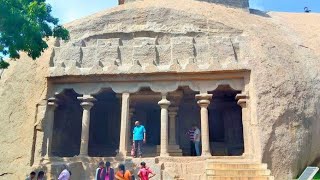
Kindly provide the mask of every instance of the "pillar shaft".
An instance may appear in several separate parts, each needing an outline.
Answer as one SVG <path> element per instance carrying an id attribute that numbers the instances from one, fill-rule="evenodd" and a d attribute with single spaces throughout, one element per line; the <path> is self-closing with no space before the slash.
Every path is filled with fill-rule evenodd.
<path id="1" fill-rule="evenodd" d="M 81 106 L 83 107 L 82 124 L 81 138 L 80 151 L 80 156 L 88 156 L 88 148 L 89 136 L 90 118 L 90 111 L 93 105 L 92 101 L 93 101 L 97 100 L 93 97 L 89 95 L 85 95 L 82 97 L 78 97 L 78 99 L 82 101 Z"/>
<path id="2" fill-rule="evenodd" d="M 57 106 L 56 99 L 54 98 L 49 98 L 48 101 L 48 113 L 47 130 L 48 134 L 47 143 L 46 155 L 50 157 L 51 155 L 52 157 L 52 143 L 53 133 L 54 117 L 55 109 L 56 109 L 58 105 Z"/>
<path id="3" fill-rule="evenodd" d="M 177 110 L 179 109 L 175 108 L 169 108 L 169 119 L 170 123 L 169 128 L 169 143 L 170 145 L 174 145 L 178 144 L 176 142 L 176 120 Z"/>
<path id="4" fill-rule="evenodd" d="M 171 102 L 166 99 L 166 95 L 163 95 L 162 98 L 162 100 L 158 102 L 161 108 L 161 136 L 160 152 L 160 156 L 169 156 L 168 149 L 168 108 Z"/>
<path id="5" fill-rule="evenodd" d="M 131 145 L 133 140 L 132 131 L 132 119 L 134 112 L 134 108 L 129 108 L 128 124 L 128 131 L 127 135 L 128 139 L 127 144 L 127 151 L 131 151 L 128 149 Z"/>
<path id="6" fill-rule="evenodd" d="M 127 153 L 127 147 L 129 140 L 129 104 L 129 100 L 130 94 L 128 93 L 123 93 L 122 95 L 121 120 L 120 138 L 119 149 L 119 154 L 125 156 Z"/>
<path id="7" fill-rule="evenodd" d="M 210 99 L 212 98 L 212 94 L 203 93 L 205 94 L 200 94 L 196 95 L 196 98 L 199 99 L 197 103 L 198 103 L 201 109 L 200 111 L 201 117 L 201 130 L 202 148 L 202 156 L 211 156 L 210 146 L 209 135 L 209 130 L 208 113 L 208 109 L 207 109 L 210 103 Z"/>

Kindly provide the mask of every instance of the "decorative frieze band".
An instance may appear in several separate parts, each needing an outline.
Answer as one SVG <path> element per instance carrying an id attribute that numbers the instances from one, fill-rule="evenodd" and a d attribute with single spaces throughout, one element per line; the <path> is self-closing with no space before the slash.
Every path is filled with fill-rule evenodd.
<path id="1" fill-rule="evenodd" d="M 95 43 L 90 46 L 85 46 L 84 43 L 70 43 L 63 46 L 54 48 L 54 53 L 51 60 L 50 76 L 77 75 L 102 74 L 132 73 L 151 72 L 179 71 L 183 72 L 205 70 L 217 70 L 228 66 L 237 69 L 239 65 L 238 62 L 239 52 L 239 42 L 237 38 L 218 36 L 211 36 L 206 38 L 198 39 L 186 36 L 180 36 L 178 37 L 167 37 L 170 39 L 169 44 L 165 42 L 164 44 L 158 42 L 157 38 L 149 37 L 139 37 L 129 40 L 119 38 L 97 39 Z"/>

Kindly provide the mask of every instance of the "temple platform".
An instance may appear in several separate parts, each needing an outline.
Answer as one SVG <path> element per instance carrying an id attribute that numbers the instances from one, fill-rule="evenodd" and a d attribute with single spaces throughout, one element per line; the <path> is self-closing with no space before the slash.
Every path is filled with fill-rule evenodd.
<path id="1" fill-rule="evenodd" d="M 74 179 L 83 180 L 94 179 L 95 169 L 97 168 L 99 161 L 107 161 L 111 162 L 113 168 L 115 168 L 121 163 L 125 164 L 126 168 L 136 175 L 139 169 L 140 165 L 139 165 L 142 161 L 146 162 L 147 166 L 151 168 L 156 175 L 153 179 L 160 180 L 222 180 L 273 180 L 273 178 L 270 174 L 270 170 L 268 170 L 267 165 L 251 160 L 244 156 L 232 156 L 190 157 L 147 157 L 143 158 L 121 157 L 86 157 L 74 156 L 76 157 L 64 158 L 53 157 L 43 161 L 42 168 L 47 167 L 48 179 L 56 179 L 60 171 L 63 164 L 67 164 L 71 171 Z"/>

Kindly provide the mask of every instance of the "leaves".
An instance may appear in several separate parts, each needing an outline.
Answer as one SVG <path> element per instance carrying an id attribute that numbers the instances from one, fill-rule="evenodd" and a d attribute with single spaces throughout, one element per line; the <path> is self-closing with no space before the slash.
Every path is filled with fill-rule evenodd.
<path id="1" fill-rule="evenodd" d="M 8 68 L 8 63 L 3 61 L 4 55 L 8 55 L 11 58 L 20 58 L 19 51 L 24 51 L 33 59 L 40 57 L 40 56 L 48 46 L 45 40 L 51 36 L 65 40 L 69 40 L 69 32 L 62 26 L 58 24 L 59 20 L 51 15 L 52 7 L 48 4 L 45 3 L 45 0 L 0 0 L 0 68 Z"/>

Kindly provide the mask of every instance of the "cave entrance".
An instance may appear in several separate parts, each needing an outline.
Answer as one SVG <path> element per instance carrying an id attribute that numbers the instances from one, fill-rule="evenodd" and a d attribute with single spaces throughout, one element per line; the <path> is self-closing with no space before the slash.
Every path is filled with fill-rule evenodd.
<path id="1" fill-rule="evenodd" d="M 244 150 L 243 128 L 242 117 L 242 108 L 237 104 L 236 95 L 241 91 L 236 91 L 232 89 L 228 86 L 220 86 L 215 90 L 208 93 L 213 94 L 213 97 L 210 104 L 208 108 L 209 112 L 209 134 L 211 153 L 214 156 L 239 156 L 243 154 Z"/>
<path id="2" fill-rule="evenodd" d="M 91 117 L 89 133 L 89 138 L 88 155 L 94 157 L 101 157 L 116 156 L 119 146 L 120 132 L 121 107 L 120 98 L 118 98 L 115 92 L 110 88 L 106 89 L 102 89 L 98 94 L 93 95 L 96 100 L 91 110 Z"/>
<path id="3" fill-rule="evenodd" d="M 82 114 L 83 110 L 80 104 L 81 102 L 76 98 L 83 95 L 78 94 L 72 89 L 66 89 L 61 93 L 55 96 L 57 97 L 59 106 L 56 108 L 54 118 L 55 116 L 53 129 L 52 148 L 52 155 L 60 157 L 72 157 L 79 154 L 80 148 L 81 135 L 82 121 Z"/>

